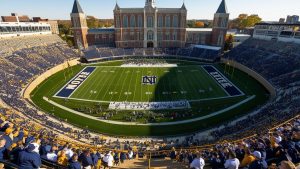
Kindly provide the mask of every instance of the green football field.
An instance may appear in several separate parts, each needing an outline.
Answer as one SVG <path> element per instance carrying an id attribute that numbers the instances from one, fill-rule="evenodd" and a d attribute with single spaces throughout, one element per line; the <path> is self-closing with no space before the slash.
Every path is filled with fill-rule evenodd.
<path id="1" fill-rule="evenodd" d="M 197 100 L 218 98 L 227 96 L 226 92 L 218 84 L 200 65 L 195 65 L 191 66 L 183 66 L 168 68 L 137 68 L 113 67 L 97 66 L 96 70 L 73 92 L 69 99 L 79 99 L 91 101 L 100 101 L 107 102 L 116 101 L 120 102 L 124 101 L 133 102 L 148 102 L 190 100 L 188 101 Z M 152 85 L 146 85 L 142 83 L 142 78 L 145 76 L 157 76 L 157 82 Z"/>

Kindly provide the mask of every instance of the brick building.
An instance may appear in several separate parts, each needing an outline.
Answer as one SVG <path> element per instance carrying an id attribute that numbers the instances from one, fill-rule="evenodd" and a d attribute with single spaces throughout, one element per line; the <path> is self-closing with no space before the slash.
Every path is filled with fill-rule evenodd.
<path id="1" fill-rule="evenodd" d="M 115 7 L 113 11 L 114 15 L 114 28 L 108 28 L 88 29 L 86 22 L 86 17 L 78 1 L 79 0 L 75 0 L 71 15 L 72 26 L 73 24 L 74 39 L 77 47 L 84 48 L 95 45 L 100 46 L 113 46 L 119 48 L 169 48 L 184 47 L 189 44 L 199 44 L 223 47 L 228 27 L 229 15 L 226 5 L 225 0 L 223 0 L 214 16 L 213 28 L 209 29 L 190 29 L 186 28 L 187 16 L 187 10 L 184 2 L 180 8 L 157 8 L 156 5 L 155 0 L 146 0 L 144 8 L 122 8 L 116 3 Z"/>

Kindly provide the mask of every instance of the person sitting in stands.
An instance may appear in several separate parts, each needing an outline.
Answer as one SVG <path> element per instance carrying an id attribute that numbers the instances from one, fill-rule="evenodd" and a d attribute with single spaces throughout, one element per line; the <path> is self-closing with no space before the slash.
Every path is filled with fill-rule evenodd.
<path id="1" fill-rule="evenodd" d="M 40 168 L 41 164 L 41 159 L 39 154 L 35 152 L 34 153 L 35 146 L 33 144 L 29 144 L 27 148 L 19 153 L 18 160 L 19 169 L 35 169 Z"/>
<path id="2" fill-rule="evenodd" d="M 3 160 L 4 159 L 4 155 L 6 148 L 5 149 L 6 140 L 3 138 L 1 138 L 0 141 L 0 160 Z"/>
<path id="3" fill-rule="evenodd" d="M 81 165 L 78 161 L 78 156 L 75 152 L 69 162 L 68 169 L 81 169 Z"/>
<path id="4" fill-rule="evenodd" d="M 195 169 L 203 169 L 205 165 L 205 163 L 204 159 L 201 158 L 200 153 L 198 153 L 196 158 L 194 159 L 190 165 L 190 168 Z"/>

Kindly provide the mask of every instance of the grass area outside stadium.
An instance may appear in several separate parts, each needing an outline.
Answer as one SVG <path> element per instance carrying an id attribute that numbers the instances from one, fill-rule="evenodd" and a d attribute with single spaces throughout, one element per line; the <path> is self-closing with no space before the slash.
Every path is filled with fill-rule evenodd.
<path id="1" fill-rule="evenodd" d="M 62 119 L 66 119 L 70 123 L 80 127 L 87 127 L 91 130 L 97 132 L 111 135 L 134 136 L 156 136 L 175 135 L 194 132 L 212 127 L 216 125 L 247 113 L 258 105 L 264 104 L 268 98 L 266 90 L 257 82 L 246 74 L 240 71 L 226 68 L 222 65 L 213 65 L 236 85 L 240 89 L 247 95 L 232 98 L 220 99 L 209 101 L 210 100 L 195 102 L 191 102 L 192 109 L 189 112 L 192 116 L 180 118 L 180 120 L 188 119 L 206 115 L 225 108 L 229 106 L 237 103 L 251 95 L 255 95 L 256 98 L 241 106 L 223 114 L 204 120 L 187 124 L 165 126 L 162 128 L 158 126 L 139 126 L 139 127 L 127 125 L 115 125 L 102 122 L 76 115 L 54 106 L 46 102 L 42 98 L 45 96 L 64 106 L 74 109 L 78 109 L 83 106 L 88 107 L 96 107 L 100 104 L 96 104 L 93 102 L 82 101 L 67 99 L 61 99 L 52 97 L 65 83 L 86 66 L 87 65 L 78 65 L 60 72 L 54 75 L 46 80 L 32 92 L 32 99 L 35 104 L 43 110 Z M 199 65 L 199 63 L 174 60 L 168 60 L 169 63 L 178 63 L 179 66 L 186 66 L 188 65 L 192 67 Z M 122 64 L 122 61 L 116 61 L 114 62 L 108 62 L 93 64 L 93 66 L 118 66 Z M 112 120 L 122 121 L 123 117 L 128 115 L 131 111 L 125 111 L 114 117 Z M 157 123 L 173 121 L 169 119 L 162 119 Z M 230 75 L 226 75 L 225 70 L 231 72 Z M 185 113 L 186 109 L 181 111 L 177 113 Z M 221 90 L 217 95 L 224 94 Z M 104 108 L 108 104 L 101 104 Z M 146 123 L 142 119 L 139 123 Z M 95 118 L 100 117 L 96 114 L 94 114 Z M 150 100 L 156 98 L 155 94 Z M 91 80 L 95 78 L 90 78 L 86 80 Z"/>

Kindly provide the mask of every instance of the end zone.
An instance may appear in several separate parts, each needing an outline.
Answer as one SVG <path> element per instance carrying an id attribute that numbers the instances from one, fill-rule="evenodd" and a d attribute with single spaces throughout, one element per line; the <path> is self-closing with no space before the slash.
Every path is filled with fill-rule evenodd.
<path id="1" fill-rule="evenodd" d="M 69 98 L 89 76 L 93 73 L 96 68 L 97 67 L 86 67 L 81 71 L 73 78 L 61 89 L 52 97 L 63 98 Z"/>

